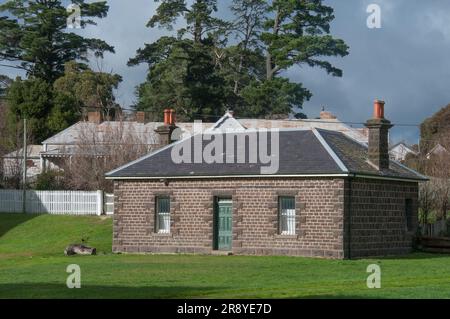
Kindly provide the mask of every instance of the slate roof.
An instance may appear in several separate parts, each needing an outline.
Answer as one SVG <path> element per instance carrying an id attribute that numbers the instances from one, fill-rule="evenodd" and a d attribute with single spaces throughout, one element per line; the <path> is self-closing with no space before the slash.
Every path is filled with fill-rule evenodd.
<path id="1" fill-rule="evenodd" d="M 349 138 L 340 133 L 331 131 L 319 130 L 321 135 L 334 152 L 342 161 L 349 171 L 351 173 L 398 178 L 425 180 L 428 178 L 403 165 L 395 161 L 390 160 L 390 170 L 380 171 L 368 162 L 367 157 L 368 150 L 367 146 Z"/>
<path id="2" fill-rule="evenodd" d="M 355 140 L 340 132 L 331 131 L 312 128 L 314 129 L 285 129 L 279 130 L 279 169 L 274 175 L 284 176 L 289 175 L 339 175 L 360 174 L 414 180 L 423 180 L 427 178 L 392 160 L 389 170 L 381 172 L 367 161 L 367 146 Z M 260 168 L 269 166 L 259 161 L 252 163 L 237 163 L 236 156 L 244 151 L 248 160 L 250 143 L 245 143 L 245 149 L 237 151 L 236 146 L 234 154 L 223 153 L 224 163 L 175 163 L 172 159 L 172 150 L 190 146 L 193 150 L 195 136 L 170 145 L 113 171 L 107 174 L 107 178 L 111 179 L 124 178 L 170 178 L 193 177 L 248 176 L 263 175 Z M 225 144 L 222 150 L 226 150 L 227 134 L 249 134 L 248 130 L 243 132 L 223 133 L 206 133 L 202 136 L 209 135 L 220 136 Z M 271 134 L 267 134 L 267 145 L 271 144 Z M 211 139 L 206 141 L 203 139 L 203 149 L 207 144 L 211 143 Z M 226 163 L 227 155 L 230 163 Z"/>

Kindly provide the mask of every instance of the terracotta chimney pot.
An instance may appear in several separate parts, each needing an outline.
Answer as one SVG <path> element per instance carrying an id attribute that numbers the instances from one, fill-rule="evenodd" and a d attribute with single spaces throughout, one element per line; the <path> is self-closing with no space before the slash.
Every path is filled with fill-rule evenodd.
<path id="1" fill-rule="evenodd" d="M 374 118 L 377 119 L 384 119 L 384 110 L 385 102 L 380 100 L 375 100 L 374 103 Z"/>
<path id="2" fill-rule="evenodd" d="M 90 111 L 92 112 L 88 112 L 88 122 L 97 124 L 101 124 L 103 120 L 102 117 L 102 113 L 99 111 Z"/>
<path id="3" fill-rule="evenodd" d="M 170 122 L 169 118 L 170 114 L 170 110 L 169 109 L 165 109 L 164 112 L 164 125 L 167 126 L 171 124 L 169 124 Z"/>
<path id="4" fill-rule="evenodd" d="M 139 111 L 137 112 L 136 113 L 136 121 L 139 123 L 145 124 L 145 123 L 146 118 L 145 120 L 146 115 L 145 112 Z"/>
<path id="5" fill-rule="evenodd" d="M 169 125 L 174 126 L 176 122 L 176 113 L 174 109 L 170 109 L 169 112 Z"/>

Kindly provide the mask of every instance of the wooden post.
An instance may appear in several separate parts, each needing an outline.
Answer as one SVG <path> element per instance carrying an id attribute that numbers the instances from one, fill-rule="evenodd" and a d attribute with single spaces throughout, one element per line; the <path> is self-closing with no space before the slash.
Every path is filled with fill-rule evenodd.
<path id="1" fill-rule="evenodd" d="M 97 192 L 97 215 L 99 216 L 103 214 L 103 191 L 99 190 Z"/>
<path id="2" fill-rule="evenodd" d="M 22 202 L 23 200 L 22 207 L 22 212 L 26 214 L 26 192 L 27 172 L 27 121 L 25 118 L 23 121 L 24 128 L 23 129 L 23 186 L 22 184 L 23 191 Z"/>

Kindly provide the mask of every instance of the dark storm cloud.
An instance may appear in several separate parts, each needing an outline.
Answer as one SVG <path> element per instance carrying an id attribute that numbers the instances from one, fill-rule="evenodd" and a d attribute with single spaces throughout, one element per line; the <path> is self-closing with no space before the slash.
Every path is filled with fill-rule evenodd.
<path id="1" fill-rule="evenodd" d="M 450 76 L 450 1 L 393 0 L 377 1 L 363 1 L 359 0 L 333 1 L 326 1 L 335 8 L 336 19 L 333 25 L 333 34 L 344 39 L 350 47 L 350 55 L 343 59 L 334 60 L 344 71 L 344 78 L 331 78 L 319 70 L 292 68 L 288 74 L 294 80 L 300 81 L 314 92 L 314 97 L 304 107 L 309 116 L 316 116 L 318 107 L 323 105 L 337 114 L 341 119 L 354 122 L 364 122 L 371 114 L 372 101 L 377 98 L 386 100 L 386 114 L 393 123 L 403 124 L 420 123 L 436 111 L 450 102 L 449 80 Z M 381 7 L 382 29 L 369 29 L 366 25 L 367 14 L 366 9 L 370 3 L 377 3 Z M 410 142 L 417 142 L 418 128 L 396 126 L 392 131 L 392 140 L 406 139 Z"/>
<path id="2" fill-rule="evenodd" d="M 333 112 L 342 120 L 352 122 L 364 122 L 371 114 L 372 103 L 375 98 L 386 99 L 386 114 L 393 123 L 417 124 L 450 102 L 450 0 L 423 1 L 419 0 L 326 0 L 325 2 L 335 8 L 336 17 L 332 29 L 333 35 L 344 39 L 350 47 L 350 55 L 342 59 L 332 59 L 333 63 L 344 70 L 344 76 L 340 78 L 333 78 L 321 70 L 306 67 L 290 69 L 286 74 L 293 80 L 301 82 L 314 93 L 314 97 L 305 106 L 304 110 L 311 117 L 316 117 L 323 105 Z M 157 5 L 153 0 L 109 0 L 110 10 L 108 17 L 100 21 L 98 26 L 79 31 L 85 35 L 104 39 L 116 48 L 116 55 L 108 54 L 102 64 L 103 71 L 111 70 L 122 75 L 124 79 L 118 93 L 118 101 L 125 106 L 130 106 L 135 100 L 135 87 L 146 79 L 146 65 L 130 68 L 126 66 L 127 61 L 144 42 L 150 43 L 167 32 L 163 30 L 146 28 L 145 25 L 154 12 Z M 372 2 L 381 6 L 382 29 L 368 29 L 366 25 L 368 14 L 365 9 Z M 396 126 L 392 131 L 393 140 L 406 139 L 410 142 L 417 142 L 418 128 Z M 229 15 L 224 9 L 228 4 L 224 1 L 220 1 L 221 15 Z M 97 64 L 93 61 L 92 66 L 96 68 Z M 5 73 L 5 67 L 0 72 Z"/>

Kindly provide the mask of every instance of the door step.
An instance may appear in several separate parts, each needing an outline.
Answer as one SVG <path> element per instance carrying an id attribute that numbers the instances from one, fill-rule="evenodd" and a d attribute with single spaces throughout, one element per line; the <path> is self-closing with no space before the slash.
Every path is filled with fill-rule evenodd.
<path id="1" fill-rule="evenodd" d="M 214 250 L 216 251 L 212 251 L 212 255 L 219 256 L 230 256 L 234 254 L 230 251 L 220 251 Z"/>

